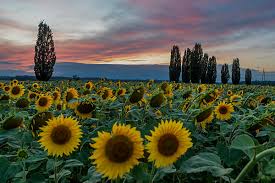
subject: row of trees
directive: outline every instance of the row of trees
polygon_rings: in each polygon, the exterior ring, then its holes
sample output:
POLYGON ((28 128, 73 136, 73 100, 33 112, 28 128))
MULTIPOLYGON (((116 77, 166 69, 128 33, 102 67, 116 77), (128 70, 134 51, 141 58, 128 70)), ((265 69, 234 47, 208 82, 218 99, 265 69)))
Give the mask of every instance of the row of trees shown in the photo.
MULTIPOLYGON (((182 82, 188 83, 192 82, 193 83, 206 83, 213 84, 216 82, 217 72, 217 63, 215 55, 210 57, 207 53, 203 53, 202 44, 196 43, 193 49, 187 48, 184 53, 184 55, 181 62, 181 54, 178 46, 175 44, 171 50, 171 56, 169 70, 169 77, 171 81, 179 82, 180 75, 182 72, 182 82)), ((239 84, 240 80, 240 68, 239 59, 233 59, 232 72, 232 84, 239 84)), ((230 76, 228 66, 228 64, 223 64, 221 71, 221 80, 224 85, 229 82, 230 76)), ((247 84, 251 84, 251 79, 252 75, 250 69, 247 69, 245 73, 245 80, 247 84)))

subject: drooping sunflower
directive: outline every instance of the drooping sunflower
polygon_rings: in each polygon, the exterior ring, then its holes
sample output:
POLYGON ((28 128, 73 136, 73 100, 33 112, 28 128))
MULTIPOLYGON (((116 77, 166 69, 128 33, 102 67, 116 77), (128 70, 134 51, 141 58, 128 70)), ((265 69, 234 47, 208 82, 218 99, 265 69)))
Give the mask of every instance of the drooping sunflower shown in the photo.
POLYGON ((230 97, 230 102, 235 106, 242 104, 241 103, 242 97, 239 95, 235 95, 237 94, 233 95, 230 97))
POLYGON ((223 120, 227 120, 231 119, 231 113, 234 112, 234 108, 232 104, 227 104, 224 102, 220 102, 216 108, 215 107, 215 112, 217 119, 223 120))
POLYGON ((79 96, 78 91, 74 88, 71 88, 67 89, 67 90, 65 94, 65 102, 70 109, 74 109, 76 106, 77 102, 72 102, 73 99, 77 99, 79 96))
POLYGON ((78 121, 70 117, 64 117, 63 115, 59 116, 60 117, 49 119, 47 125, 41 128, 42 132, 38 134, 41 138, 39 141, 42 147, 47 151, 49 155, 56 156, 60 156, 61 157, 65 155, 67 156, 71 153, 78 147, 80 143, 80 139, 82 136, 82 132, 78 123, 78 121))
POLYGON ((165 101, 166 99, 163 93, 160 93, 155 95, 151 98, 150 102, 150 106, 156 108, 156 107, 160 107, 165 101))
POLYGON ((52 103, 52 98, 49 96, 45 95, 41 95, 36 102, 36 108, 39 112, 43 112, 46 111, 51 107, 52 103))
POLYGON ((4 89, 2 88, 6 85, 4 83, 0 82, 0 89, 4 89))
POLYGON ((75 110, 76 115, 83 119, 90 118, 92 117, 92 112, 94 111, 95 107, 96 106, 89 102, 79 102, 76 107, 75 110))
POLYGON ((24 119, 21 117, 16 115, 12 115, 14 116, 11 116, 5 119, 3 123, 3 129, 8 130, 24 126, 24 119))
POLYGON ((137 103, 142 100, 145 92, 144 87, 140 87, 136 89, 135 89, 131 95, 129 99, 130 103, 135 104, 133 103, 137 103))
POLYGON ((115 179, 122 176, 126 173, 130 171, 135 165, 139 164, 138 159, 142 158, 144 153, 143 140, 139 131, 129 125, 119 124, 114 124, 112 128, 112 133, 104 132, 98 132, 98 137, 91 139, 96 142, 90 146, 95 149, 91 155, 90 159, 94 160, 93 164, 94 163, 97 171, 101 173, 104 177, 108 177, 110 179, 115 179))
POLYGON ((185 128, 184 129, 183 124, 182 122, 172 121, 173 120, 167 121, 168 120, 164 121, 160 121, 162 122, 157 126, 159 127, 155 127, 154 131, 151 131, 151 136, 146 136, 146 138, 149 142, 146 146, 146 148, 150 154, 148 160, 154 162, 155 167, 159 168, 168 166, 176 162, 179 157, 186 153, 187 150, 192 147, 191 136, 190 138, 191 133, 185 128))
POLYGON ((54 118, 54 115, 50 112, 40 112, 42 113, 38 113, 35 115, 34 116, 30 124, 29 129, 32 130, 32 134, 35 136, 37 135, 37 131, 42 127, 47 125, 47 121, 54 118))
POLYGON ((17 84, 19 85, 15 85, 15 84, 10 88, 9 93, 11 98, 15 99, 19 98, 24 95, 24 90, 25 90, 23 85, 17 84))
POLYGON ((26 98, 21 98, 17 100, 15 104, 17 108, 24 109, 24 108, 28 108, 29 107, 29 103, 30 103, 28 99, 26 98))
POLYGON ((195 123, 196 125, 201 127, 201 128, 205 129, 207 124, 211 123, 214 118, 213 110, 212 107, 210 107, 203 110, 203 111, 198 114, 195 118, 195 123))

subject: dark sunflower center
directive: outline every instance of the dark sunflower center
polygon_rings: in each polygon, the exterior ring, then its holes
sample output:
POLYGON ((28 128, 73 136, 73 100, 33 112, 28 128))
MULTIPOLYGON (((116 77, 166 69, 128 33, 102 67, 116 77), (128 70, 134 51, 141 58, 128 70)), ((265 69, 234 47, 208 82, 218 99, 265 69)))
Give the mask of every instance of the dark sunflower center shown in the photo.
POLYGON ((211 109, 207 109, 209 110, 206 110, 201 113, 196 117, 197 121, 198 122, 202 122, 206 119, 212 114, 212 110, 211 109))
POLYGON ((123 94, 123 90, 119 90, 118 92, 118 96, 119 95, 123 94))
POLYGON ((35 95, 37 94, 31 93, 29 97, 31 99, 35 98, 37 96, 35 95))
POLYGON ((56 127, 52 130, 51 137, 52 141, 57 144, 61 145, 66 143, 70 140, 71 136, 71 132, 69 128, 67 126, 63 125, 60 125, 56 127))
POLYGON ((106 155, 110 161, 118 163, 122 163, 126 161, 132 156, 134 148, 133 142, 127 137, 123 135, 118 135, 113 137, 106 143, 105 153, 106 155))
POLYGON ((226 114, 228 110, 227 111, 227 107, 223 106, 222 105, 219 109, 219 112, 222 114, 226 114))
POLYGON ((43 98, 40 98, 38 104, 39 102, 39 106, 43 106, 42 107, 47 105, 48 101, 49 100, 45 97, 41 97, 43 98))
POLYGON ((87 114, 92 112, 94 108, 95 107, 91 104, 87 103, 82 103, 77 106, 77 111, 78 111, 83 114, 87 114))
POLYGON ((158 142, 158 150, 162 155, 166 156, 170 156, 174 154, 177 150, 179 146, 179 142, 175 135, 171 134, 166 134, 162 136, 161 136, 158 142))
POLYGON ((90 84, 86 84, 86 89, 90 89, 91 88, 90 84))
POLYGON ((20 93, 20 87, 18 86, 16 86, 12 88, 12 94, 16 95, 20 93))
POLYGON ((4 89, 5 91, 9 91, 11 89, 9 87, 5 87, 4 89))
POLYGON ((67 102, 74 98, 74 96, 71 92, 67 92, 66 99, 67 102))

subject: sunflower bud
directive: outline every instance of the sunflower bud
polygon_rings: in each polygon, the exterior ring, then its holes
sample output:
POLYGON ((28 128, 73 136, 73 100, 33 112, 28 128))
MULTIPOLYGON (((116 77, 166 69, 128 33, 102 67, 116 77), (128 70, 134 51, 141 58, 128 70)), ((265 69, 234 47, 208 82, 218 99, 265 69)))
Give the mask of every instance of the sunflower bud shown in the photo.
POLYGON ((130 102, 132 103, 136 103, 142 100, 144 93, 145 92, 143 87, 138 87, 140 88, 135 89, 131 95, 129 99, 130 102))
POLYGON ((53 118, 55 116, 50 112, 41 112, 43 113, 39 113, 34 116, 31 122, 30 127, 30 128, 34 134, 34 135, 38 134, 35 132, 41 128, 39 127, 42 127, 46 125, 47 125, 47 121, 53 118))
POLYGON ((29 102, 28 99, 24 98, 19 98, 21 99, 17 100, 16 104, 15 104, 17 108, 24 109, 22 108, 26 108, 29 106, 29 102))
POLYGON ((160 107, 164 102, 165 101, 165 97, 163 93, 160 93, 156 95, 151 98, 150 102, 150 106, 153 107, 160 107))

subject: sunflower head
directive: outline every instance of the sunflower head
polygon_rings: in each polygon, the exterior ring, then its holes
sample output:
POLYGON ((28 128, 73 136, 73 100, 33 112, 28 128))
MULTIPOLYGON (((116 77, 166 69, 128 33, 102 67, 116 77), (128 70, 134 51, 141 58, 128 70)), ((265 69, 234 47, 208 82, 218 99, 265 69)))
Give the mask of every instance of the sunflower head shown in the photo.
POLYGON ((189 90, 187 91, 184 93, 183 93, 182 97, 184 100, 188 99, 192 97, 192 92, 193 91, 189 90))
POLYGON ((130 125, 118 124, 114 124, 111 133, 105 132, 99 132, 97 138, 92 139, 96 143, 90 145, 95 149, 92 154, 91 158, 96 166, 96 170, 101 173, 104 177, 108 177, 110 179, 116 179, 117 177, 121 177, 126 173, 130 171, 133 167, 139 163, 138 161, 143 155, 144 147, 143 149, 143 144, 140 132, 135 129, 130 127, 130 125))
POLYGON ((60 100, 61 96, 61 93, 58 91, 54 91, 52 94, 52 98, 54 103, 55 103, 60 100))
POLYGON ((22 85, 18 85, 20 84, 11 86, 9 93, 10 93, 10 97, 14 99, 19 98, 24 94, 24 86, 22 85))
POLYGON ((133 103, 131 104, 137 103, 142 100, 143 97, 145 92, 144 87, 140 87, 136 89, 135 89, 131 95, 129 99, 130 103, 133 103))
POLYGON ((117 96, 124 96, 126 93, 126 89, 124 88, 119 88, 117 91, 117 96))
POLYGON ((82 132, 79 125, 77 120, 73 119, 70 117, 64 117, 63 115, 59 116, 60 117, 49 119, 47 125, 41 128, 42 132, 38 133, 41 138, 39 141, 42 147, 47 151, 49 155, 56 156, 61 156, 61 157, 65 155, 67 156, 73 152, 79 145, 80 143, 80 139, 82 136, 82 132))
POLYGON ((0 97, 0 101, 6 102, 7 101, 10 99, 9 95, 1 95, 0 97))
POLYGON ((231 103, 235 106, 238 105, 242 104, 241 103, 242 97, 239 95, 232 95, 230 98, 231 103))
POLYGON ((17 108, 24 109, 24 108, 28 108, 29 106, 29 100, 26 98, 21 98, 17 100, 15 104, 17 108))
POLYGON ((202 111, 195 117, 195 121, 196 125, 202 127, 204 129, 205 129, 207 124, 211 123, 214 117, 213 112, 213 111, 212 107, 208 107, 210 108, 207 108, 202 111))
POLYGON ((113 90, 109 88, 105 88, 102 93, 101 98, 102 96, 102 99, 106 100, 107 99, 111 99, 113 96, 113 90))
POLYGON ((234 108, 232 104, 227 104, 224 102, 220 102, 218 106, 215 108, 215 112, 217 119, 224 120, 229 120, 231 117, 231 113, 234 112, 234 108))
POLYGON ((270 103, 272 100, 272 98, 267 96, 265 97, 260 100, 260 102, 262 105, 266 105, 270 103))
POLYGON ((28 96, 28 100, 31 101, 35 101, 37 99, 38 95, 38 94, 29 90, 28 96))
POLYGON ((85 84, 84 88, 87 90, 91 90, 94 86, 94 84, 90 81, 89 81, 86 83, 85 84))
POLYGON ((10 84, 13 85, 18 85, 19 83, 19 81, 15 79, 11 81, 10 84))
POLYGON ((34 135, 37 135, 37 131, 42 127, 46 125, 47 125, 47 121, 51 119, 53 119, 54 115, 50 112, 40 112, 42 113, 37 113, 33 118, 31 122, 29 127, 32 131, 34 135))
POLYGON ((155 95, 151 98, 150 102, 150 106, 153 107, 160 107, 165 101, 165 97, 163 93, 160 93, 155 95))
POLYGON ((5 84, 1 82, 0 83, 0 89, 2 89, 3 88, 5 84))
POLYGON ((93 113, 95 109, 95 105, 89 102, 79 102, 76 107, 75 110, 76 115, 83 119, 90 118, 92 117, 92 113, 93 113))
POLYGON ((233 94, 234 93, 230 90, 228 90, 227 93, 228 96, 232 96, 233 94))
POLYGON ((39 84, 37 83, 33 83, 32 86, 35 90, 36 89, 40 88, 39 84))
POLYGON ((66 91, 65 96, 65 101, 67 104, 70 100, 74 99, 77 99, 79 97, 78 92, 75 88, 70 88, 66 91))
POLYGON ((6 93, 10 93, 9 92, 11 88, 9 85, 5 85, 3 88, 3 89, 6 93))
POLYGON ((205 84, 200 84, 202 85, 199 85, 197 89, 198 93, 202 93, 202 92, 206 91, 207 88, 205 84))
POLYGON ((49 96, 45 95, 41 95, 36 102, 36 108, 39 112, 43 112, 46 111, 51 107, 52 103, 52 98, 49 96))
POLYGON ((19 116, 14 115, 12 116, 11 116, 5 119, 3 123, 3 129, 8 130, 13 129, 24 125, 23 124, 24 119, 23 118, 19 116))
POLYGON ((83 91, 83 95, 87 95, 91 94, 91 91, 86 89, 86 90, 83 91))
POLYGON ((154 162, 154 164, 157 168, 164 167, 168 166, 172 164, 181 156, 186 153, 187 150, 192 147, 192 144, 190 136, 191 134, 187 129, 183 127, 183 123, 182 122, 172 121, 173 120, 167 121, 161 121, 161 123, 157 126, 159 127, 155 127, 154 131, 151 131, 151 136, 146 136, 146 137, 149 142, 146 146, 146 148, 150 154, 148 160, 154 162))

